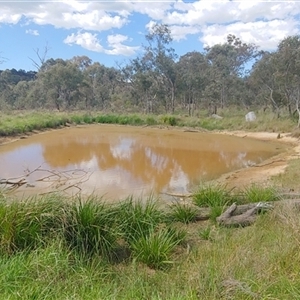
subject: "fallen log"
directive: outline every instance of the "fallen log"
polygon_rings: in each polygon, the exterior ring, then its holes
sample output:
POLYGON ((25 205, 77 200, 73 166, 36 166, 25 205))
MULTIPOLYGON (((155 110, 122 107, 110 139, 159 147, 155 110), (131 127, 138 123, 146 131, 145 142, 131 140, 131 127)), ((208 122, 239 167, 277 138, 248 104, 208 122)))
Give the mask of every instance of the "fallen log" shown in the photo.
MULTIPOLYGON (((218 224, 222 226, 229 227, 235 227, 240 226, 245 227, 253 224, 259 214, 267 211, 272 209, 276 206, 291 206, 295 209, 300 210, 300 198, 296 199, 286 199, 278 201, 272 202, 265 202, 253 203, 238 205, 235 203, 230 206, 216 219, 218 224)), ((201 208, 197 214, 196 221, 208 220, 210 216, 210 210, 207 206, 206 208, 201 208)))
POLYGON ((269 210, 273 208, 273 205, 269 203, 265 203, 261 202, 260 203, 247 205, 242 208, 240 206, 239 211, 240 212, 236 212, 236 211, 238 207, 236 203, 234 203, 229 207, 216 219, 218 224, 224 226, 232 227, 233 226, 241 226, 243 227, 248 226, 254 223, 257 217, 257 214, 261 212, 269 210))

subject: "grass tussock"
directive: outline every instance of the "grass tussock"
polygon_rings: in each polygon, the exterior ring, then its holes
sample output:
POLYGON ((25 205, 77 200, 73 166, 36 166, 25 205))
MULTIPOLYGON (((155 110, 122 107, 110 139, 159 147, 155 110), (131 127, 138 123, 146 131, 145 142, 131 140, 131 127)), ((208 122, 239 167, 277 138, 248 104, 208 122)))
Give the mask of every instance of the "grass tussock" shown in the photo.
MULTIPOLYGON (((158 209, 154 198, 143 201, 130 198, 117 204, 108 204, 99 198, 91 198, 87 200, 77 199, 71 202, 57 195, 46 198, 36 198, 17 202, 6 198, 2 194, 1 198, 0 239, 0 274, 1 296, 5 299, 107 299, 297 299, 300 295, 300 280, 298 275, 300 271, 300 230, 299 211, 297 207, 277 204, 273 210, 259 217, 253 226, 242 228, 222 228, 211 222, 186 222, 186 215, 190 215, 192 206, 176 208, 180 213, 179 219, 169 217, 172 212, 158 209)), ((230 191, 225 194, 237 199, 235 195, 230 191)), ((220 193, 221 186, 209 188, 216 188, 220 193)), ((219 201, 218 205, 228 203, 219 201)), ((208 199, 205 203, 212 204, 208 199)))
POLYGON ((244 188, 243 194, 242 196, 244 203, 269 202, 276 201, 280 200, 279 191, 278 193, 277 189, 272 186, 268 186, 264 187, 260 185, 256 184, 253 184, 248 187, 244 188))
POLYGON ((226 206, 232 204, 235 200, 225 186, 220 184, 208 183, 210 184, 204 184, 200 185, 199 189, 193 194, 193 201, 196 206, 203 207, 208 207, 210 210, 210 219, 215 221, 218 216, 220 216, 226 206))
POLYGON ((170 221, 175 222, 181 222, 185 224, 188 224, 196 221, 197 217, 197 211, 193 206, 186 204, 181 204, 177 202, 178 203, 174 203, 171 207, 171 211, 169 215, 170 221))

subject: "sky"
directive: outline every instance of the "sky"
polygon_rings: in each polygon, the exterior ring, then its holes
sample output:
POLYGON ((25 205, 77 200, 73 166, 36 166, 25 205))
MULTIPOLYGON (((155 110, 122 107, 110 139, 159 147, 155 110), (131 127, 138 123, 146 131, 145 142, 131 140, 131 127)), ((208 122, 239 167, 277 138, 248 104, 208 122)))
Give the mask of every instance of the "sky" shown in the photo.
POLYGON ((41 57, 45 54, 44 50, 47 49, 46 58, 54 58, 70 59, 75 56, 87 55, 94 62, 99 62, 109 67, 115 67, 125 65, 132 59, 143 53, 143 45, 147 45, 145 36, 154 24, 161 23, 169 25, 173 40, 172 46, 180 57, 190 51, 202 51, 207 46, 225 43, 228 34, 233 34, 238 37, 244 42, 256 44, 262 50, 274 51, 281 40, 288 36, 300 34, 300 1, 291 1, 221 0, 217 1, 211 0, 186 1, 178 0, 147 1, 143 0, 135 1, 124 0, 120 1, 107 0, 95 1, 87 1, 65 0, 61 1, 19 0, 0 0, 0 56, 6 60, 0 64, 0 69, 35 70, 32 60, 38 61, 37 52, 41 57))

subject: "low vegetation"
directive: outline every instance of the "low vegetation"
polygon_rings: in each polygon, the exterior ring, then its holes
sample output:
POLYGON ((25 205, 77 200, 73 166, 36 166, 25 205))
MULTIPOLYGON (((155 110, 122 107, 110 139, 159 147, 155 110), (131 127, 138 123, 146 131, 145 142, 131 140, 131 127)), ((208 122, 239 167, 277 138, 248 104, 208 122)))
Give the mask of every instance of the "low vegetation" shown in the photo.
MULTIPOLYGON (((279 191, 298 191, 299 159, 291 160, 285 173, 274 177, 272 188, 255 184, 245 188, 230 190, 223 184, 201 184, 190 201, 184 203, 176 202, 167 209, 161 209, 153 198, 145 201, 129 198, 116 204, 107 204, 103 198, 93 197, 86 199, 66 199, 59 195, 26 199, 16 201, 6 196, 4 191, 0 191, 0 275, 1 297, 5 299, 296 299, 300 298, 300 278, 299 232, 300 224, 297 210, 277 204, 273 210, 258 216, 257 221, 250 227, 223 228, 214 221, 231 203, 267 202, 280 200, 279 191), (199 210, 204 208, 210 212, 209 221, 199 221, 199 210)), ((197 117, 141 115, 121 115, 79 112, 66 113, 32 112, 9 112, 0 116, 0 137, 22 134, 37 130, 90 123, 192 127, 198 130, 211 130, 234 129, 257 131, 266 130, 280 133, 291 131, 296 124, 287 117, 279 120, 261 112, 257 112, 257 120, 249 124, 244 121, 244 111, 237 111, 231 115, 224 109, 221 113, 223 119, 214 119, 203 114, 197 117)))
MULTIPOLYGON (((235 228, 222 228, 212 221, 197 221, 196 217, 200 208, 191 204, 176 203, 168 209, 159 208, 156 201, 153 197, 143 201, 129 198, 116 204, 107 204, 103 198, 92 197, 88 199, 66 199, 58 195, 20 200, 9 199, 2 192, 0 203, 0 272, 1 294, 4 299, 96 299, 285 299, 296 299, 300 297, 300 281, 297 275, 300 271, 299 238, 300 224, 298 214, 294 209, 276 205, 274 210, 259 216, 254 226, 235 228)), ((232 202, 259 199, 249 197, 259 191, 265 201, 273 201, 279 199, 275 189, 263 188, 257 185, 239 191, 227 190, 224 185, 201 185, 193 197, 195 204, 209 208, 225 206, 232 202), (222 200, 215 195, 221 195, 227 200, 222 200)))
POLYGON ((275 115, 271 113, 265 113, 261 111, 257 111, 257 120, 254 122, 245 122, 245 115, 247 111, 236 110, 233 112, 225 109, 219 113, 224 117, 221 119, 214 119, 204 112, 199 112, 198 117, 159 115, 125 114, 123 115, 110 113, 106 114, 94 112, 60 112, 38 111, 9 111, 0 113, 0 137, 20 135, 40 130, 55 128, 60 128, 65 126, 89 124, 111 124, 141 126, 175 126, 193 128, 200 130, 235 130, 258 131, 265 131, 282 133, 285 132, 290 132, 295 129, 296 123, 287 115, 277 119, 275 115))

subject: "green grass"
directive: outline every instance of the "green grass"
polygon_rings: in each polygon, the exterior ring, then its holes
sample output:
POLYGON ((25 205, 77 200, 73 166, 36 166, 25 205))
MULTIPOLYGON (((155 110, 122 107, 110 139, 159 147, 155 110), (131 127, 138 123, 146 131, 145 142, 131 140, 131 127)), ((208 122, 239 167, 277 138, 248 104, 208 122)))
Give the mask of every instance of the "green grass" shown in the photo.
POLYGON ((156 200, 152 197, 151 197, 145 201, 141 200, 135 200, 131 197, 129 197, 116 208, 116 213, 118 216, 118 221, 120 228, 122 236, 129 245, 131 245, 131 242, 137 240, 142 237, 148 236, 152 232, 166 219, 165 215, 162 211, 158 209, 156 200))
POLYGON ((158 209, 155 201, 151 198, 146 201, 130 199, 114 204, 107 204, 100 198, 91 198, 86 201, 79 199, 65 199, 57 195, 46 198, 38 198, 15 202, 1 195, 0 275, 1 297, 5 299, 240 299, 298 299, 300 295, 300 257, 299 253, 300 241, 300 222, 298 209, 278 205, 271 211, 259 217, 254 225, 243 228, 223 228, 211 223, 196 222, 185 224, 172 224, 166 210, 158 209), (113 258, 120 255, 122 259, 106 259, 107 251, 113 253, 113 258), (6 227, 11 235, 4 234, 6 227), (124 251, 129 251, 128 255, 124 256, 124 251))
POLYGON ((287 115, 283 114, 281 118, 276 118, 272 112, 265 113, 261 111, 256 111, 257 117, 256 122, 245 122, 245 115, 247 111, 232 108, 222 110, 218 113, 224 118, 218 120, 214 119, 207 115, 206 111, 197 111, 194 117, 188 117, 184 115, 164 115, 120 114, 97 112, 75 111, 66 112, 40 111, 9 111, 0 113, 0 136, 10 136, 28 133, 37 130, 42 130, 52 128, 57 128, 71 124, 89 124, 93 123, 112 124, 143 126, 147 125, 180 126, 192 127, 207 130, 239 130, 252 131, 287 132, 293 131, 296 127, 296 122, 287 115))
POLYGON ((224 185, 212 183, 202 184, 198 189, 193 195, 193 202, 196 206, 203 207, 208 207, 210 210, 210 214, 209 216, 211 220, 215 221, 218 216, 220 216, 226 206, 232 204, 236 199, 224 185))
POLYGON ((194 204, 200 207, 205 207, 222 206, 227 205, 231 201, 231 197, 230 194, 225 186, 221 184, 209 183, 207 184, 201 184, 198 189, 193 195, 193 200, 194 204))
POLYGON ((8 203, 2 198, 0 202, 0 253, 12 253, 20 251, 34 249, 47 243, 50 238, 52 238, 52 234, 57 228, 60 221, 61 202, 54 198, 46 197, 42 199, 29 199, 25 201, 19 201, 8 203))
POLYGON ((244 188, 243 194, 243 198, 245 203, 268 202, 276 201, 280 200, 280 197, 278 192, 275 187, 271 186, 264 186, 264 187, 258 184, 252 184, 248 187, 244 188))
POLYGON ((99 255, 107 259, 112 259, 115 253, 116 243, 118 236, 118 232, 115 226, 116 221, 115 214, 115 210, 101 202, 101 199, 90 198, 85 201, 80 199, 77 205, 71 205, 71 207, 66 209, 63 230, 66 242, 70 249, 74 250, 85 256, 95 255, 99 255))
POLYGON ((182 239, 178 237, 180 236, 175 229, 165 228, 160 228, 159 230, 151 232, 131 242, 131 247, 134 256, 136 260, 144 263, 151 268, 160 269, 165 269, 169 266, 174 263, 171 259, 171 254, 174 250, 177 245, 182 242, 182 239))
POLYGON ((189 205, 185 204, 176 203, 171 206, 171 211, 169 215, 170 220, 171 220, 174 222, 181 222, 186 224, 191 223, 196 221, 197 214, 198 214, 197 210, 193 207, 189 205))
POLYGON ((299 175, 300 165, 300 159, 298 158, 299 159, 294 159, 289 161, 286 169, 285 172, 278 175, 272 177, 272 181, 276 186, 282 190, 289 191, 291 191, 300 192, 299 178, 300 174, 299 175))

